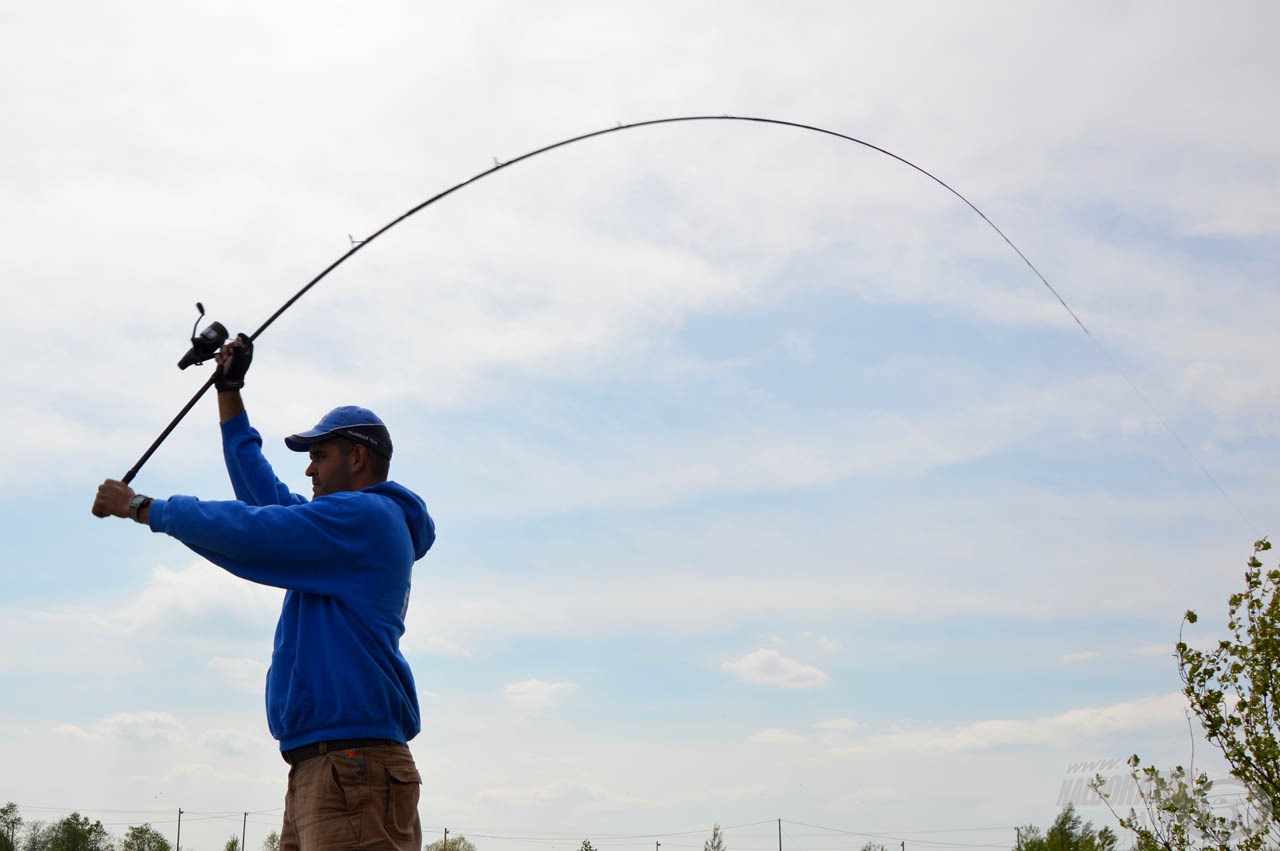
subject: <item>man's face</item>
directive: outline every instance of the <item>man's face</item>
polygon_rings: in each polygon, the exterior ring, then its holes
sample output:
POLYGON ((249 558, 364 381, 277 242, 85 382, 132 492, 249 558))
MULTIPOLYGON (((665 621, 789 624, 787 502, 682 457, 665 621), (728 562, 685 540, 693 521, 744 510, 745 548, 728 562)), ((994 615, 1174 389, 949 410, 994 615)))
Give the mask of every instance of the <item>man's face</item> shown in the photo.
POLYGON ((346 447, 344 443, 334 440, 329 440, 311 445, 309 452, 310 463, 305 473, 313 482, 313 498, 355 489, 352 485, 353 478, 350 466, 352 455, 351 451, 343 452, 346 447))

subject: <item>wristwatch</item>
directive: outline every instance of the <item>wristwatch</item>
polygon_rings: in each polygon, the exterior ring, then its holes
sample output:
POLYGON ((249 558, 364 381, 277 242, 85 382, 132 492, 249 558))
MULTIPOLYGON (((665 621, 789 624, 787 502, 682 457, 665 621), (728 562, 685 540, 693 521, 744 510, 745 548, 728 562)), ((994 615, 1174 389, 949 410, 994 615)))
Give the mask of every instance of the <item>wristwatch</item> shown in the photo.
POLYGON ((130 499, 129 506, 129 516, 136 522, 143 522, 139 517, 140 512, 154 500, 151 497, 140 494, 136 494, 130 499))

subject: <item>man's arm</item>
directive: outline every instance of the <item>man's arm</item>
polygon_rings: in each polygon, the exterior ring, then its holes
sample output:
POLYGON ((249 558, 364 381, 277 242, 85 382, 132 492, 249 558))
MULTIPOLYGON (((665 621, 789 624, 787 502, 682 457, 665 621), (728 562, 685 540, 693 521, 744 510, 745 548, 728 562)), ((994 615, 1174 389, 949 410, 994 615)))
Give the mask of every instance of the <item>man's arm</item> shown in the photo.
MULTIPOLYGON (((351 593, 372 583, 394 581, 379 566, 403 560, 406 565, 413 560, 412 545, 404 526, 403 515, 385 499, 358 492, 342 492, 324 500, 293 506, 251 506, 239 501, 203 501, 184 495, 155 500, 138 511, 137 521, 148 526, 152 532, 164 532, 232 574, 257 583, 311 593, 334 595, 351 593)), ((121 481, 107 480, 99 488, 92 512, 97 516, 130 517, 130 502, 136 493, 121 481)))
POLYGON ((279 480, 261 452, 261 437, 248 424, 241 392, 253 355, 253 343, 243 332, 220 349, 216 356, 218 367, 216 383, 219 417, 222 428, 224 460, 237 498, 251 505, 288 505, 306 502, 306 498, 294 494, 279 480))
POLYGON ((152 532, 165 533, 232 574, 257 583, 311 593, 341 596, 366 592, 396 579, 397 571, 388 569, 399 564, 407 570, 415 554, 402 511, 387 498, 364 492, 341 492, 313 502, 291 506, 250 506, 238 501, 204 501, 188 496, 176 496, 154 501, 147 519, 152 532))
POLYGON ((242 413, 246 410, 239 390, 230 390, 217 392, 220 423, 225 423, 242 413))
POLYGON ((216 383, 220 423, 224 423, 246 411, 240 392, 244 384, 244 378, 252 361, 253 345, 246 335, 240 334, 232 341, 222 346, 215 358, 218 368, 218 375, 216 383))

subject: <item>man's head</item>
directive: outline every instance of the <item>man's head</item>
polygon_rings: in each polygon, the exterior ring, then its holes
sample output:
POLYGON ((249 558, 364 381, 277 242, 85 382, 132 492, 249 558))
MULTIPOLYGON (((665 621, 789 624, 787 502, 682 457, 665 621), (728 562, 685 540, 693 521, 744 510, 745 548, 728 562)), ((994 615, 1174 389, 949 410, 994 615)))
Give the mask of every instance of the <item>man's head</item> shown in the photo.
POLYGON ((290 450, 309 453, 311 461, 305 472, 313 481, 313 496, 317 497, 342 491, 359 490, 387 480, 392 447, 390 436, 385 424, 368 409, 352 406, 343 406, 330 411, 312 429, 284 438, 290 450))

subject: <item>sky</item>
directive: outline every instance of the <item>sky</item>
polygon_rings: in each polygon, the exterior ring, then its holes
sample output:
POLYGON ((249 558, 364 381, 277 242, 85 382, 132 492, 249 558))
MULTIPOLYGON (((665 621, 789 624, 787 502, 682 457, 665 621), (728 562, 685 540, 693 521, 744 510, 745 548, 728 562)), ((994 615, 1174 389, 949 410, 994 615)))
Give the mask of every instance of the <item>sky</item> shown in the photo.
MULTIPOLYGON (((266 730, 261 692, 282 592, 236 580, 163 535, 88 513, 98 483, 122 476, 208 373, 176 370, 200 302, 232 331, 250 331, 357 240, 444 188, 545 144, 623 123, 681 115, 754 115, 821 126, 878 145, 931 171, 977 205, 1045 275, 1085 328, 976 214, 917 171, 857 144, 787 127, 708 121, 615 132, 513 165, 402 222, 321 283, 259 338, 244 398, 280 477, 305 494, 304 460, 281 442, 339 403, 370 406, 388 422, 397 448, 392 476, 425 497, 439 541, 417 567, 403 648, 415 672, 425 723, 412 748, 424 778, 421 815, 428 837, 467 834, 481 851, 574 851, 585 837, 600 851, 697 849, 718 822, 732 851, 815 851, 857 850, 863 844, 1011 848, 1016 824, 1049 824, 1079 763, 1128 757, 1223 770, 1189 728, 1172 651, 1185 609, 1203 615, 1186 637, 1213 643, 1255 540, 1274 531, 1280 375, 1271 318, 1280 312, 1280 117, 1274 108, 1276 6, 1264 3, 1069 3, 653 2, 649 3, 64 3, 0 7, 0 222, 2 442, 8 449, 0 498, 0 733, 8 760, 0 791, 30 821, 83 812, 115 832, 147 821, 193 850, 215 851, 244 824, 251 849, 280 822, 286 771, 266 730)), ((229 499, 212 398, 202 400, 134 481, 141 493, 229 499)), ((1103 807, 1080 807, 1098 825, 1113 823, 1103 807)))

